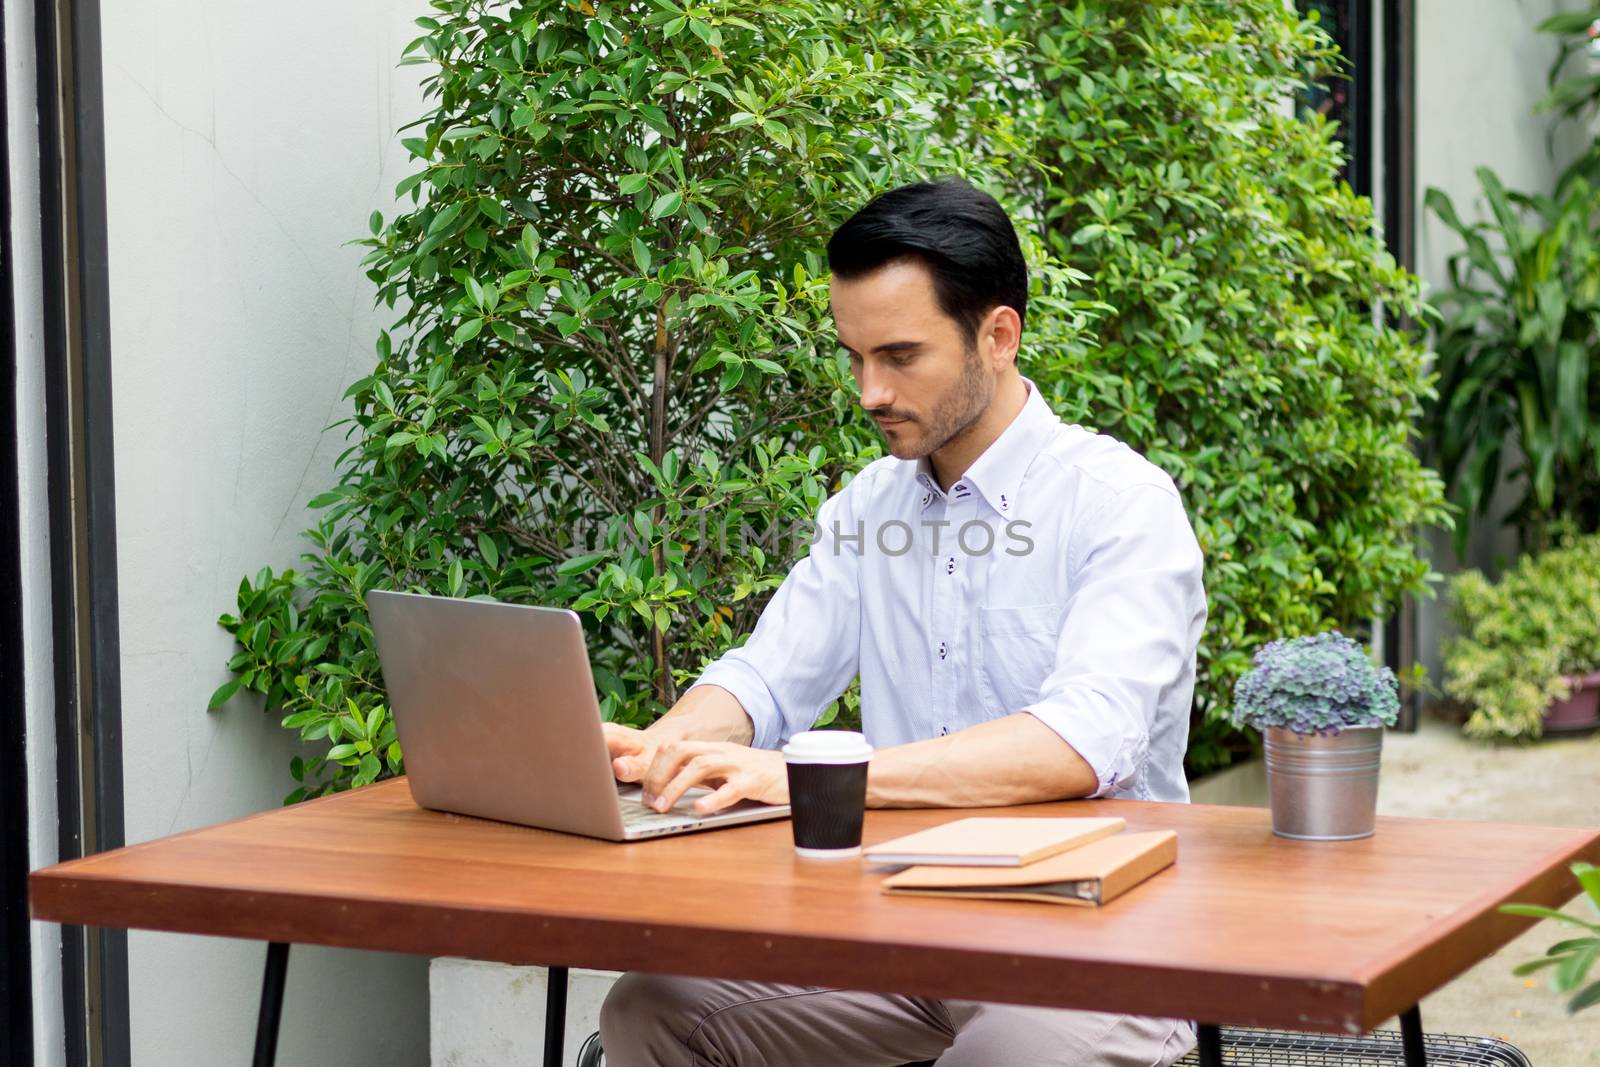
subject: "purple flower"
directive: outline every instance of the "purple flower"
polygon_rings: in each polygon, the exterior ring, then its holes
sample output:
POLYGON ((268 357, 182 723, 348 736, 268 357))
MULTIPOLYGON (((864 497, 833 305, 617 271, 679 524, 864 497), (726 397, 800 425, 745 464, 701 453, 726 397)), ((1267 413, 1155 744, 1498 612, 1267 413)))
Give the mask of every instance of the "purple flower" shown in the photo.
POLYGON ((1338 734, 1343 728, 1395 724, 1399 705, 1397 678, 1389 668, 1375 666, 1362 644, 1334 630, 1316 635, 1270 641, 1255 652, 1252 668, 1235 683, 1232 721, 1261 730, 1280 726, 1304 734, 1338 734))

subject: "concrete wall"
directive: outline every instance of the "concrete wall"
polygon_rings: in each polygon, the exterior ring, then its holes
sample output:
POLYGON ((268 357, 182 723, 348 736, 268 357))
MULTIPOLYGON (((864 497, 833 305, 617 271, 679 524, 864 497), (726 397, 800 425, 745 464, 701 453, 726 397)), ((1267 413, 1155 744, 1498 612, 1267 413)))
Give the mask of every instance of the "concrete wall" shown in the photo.
MULTIPOLYGON (((517 966, 452 957, 435 957, 430 966, 431 1067, 508 1067, 541 1063, 543 1058, 548 971, 543 966, 517 966)), ((574 968, 569 973, 563 1046, 562 1067, 574 1067, 586 1038, 598 1031, 600 1006, 620 973, 574 968)))
MULTIPOLYGON (((1546 91, 1546 74, 1557 51, 1556 38, 1533 30, 1549 14, 1578 6, 1561 0, 1417 0, 1415 128, 1418 272, 1435 290, 1447 286, 1446 258, 1459 248, 1459 239, 1420 206, 1427 187, 1435 186, 1448 193, 1464 221, 1488 217, 1474 172, 1479 165, 1493 168, 1508 188, 1534 193, 1549 193, 1560 170, 1579 152, 1589 135, 1574 124, 1565 124, 1551 141, 1552 118, 1532 110, 1546 91)), ((1449 574, 1467 565, 1492 568, 1516 554, 1515 535, 1480 523, 1464 562, 1458 561, 1448 535, 1430 534, 1428 552, 1436 569, 1449 574)), ((1419 648, 1431 680, 1441 680, 1440 645, 1450 631, 1442 599, 1419 604, 1419 648)), ((1502 490, 1497 499, 1498 513, 1506 511, 1508 494, 1502 490)))
MULTIPOLYGON (((39 169, 33 5, 23 4, 0 5, 6 43, 7 134, 12 216, 0 223, 11 227, 17 357, 16 410, 23 601, 24 692, 27 745, 25 756, 28 779, 28 852, 31 867, 48 865, 58 858, 47 490, 39 169)), ((64 1062, 65 1050, 61 994, 60 926, 38 922, 31 924, 32 1025, 35 1063, 41 1067, 57 1067, 64 1062)))
MULTIPOLYGON (((298 560, 308 498, 328 487, 342 436, 321 431, 345 413, 344 388, 371 367, 373 340, 394 314, 373 308, 373 289, 347 240, 363 236, 374 207, 392 216, 392 189, 408 171, 395 131, 421 113, 420 68, 394 66, 424 6, 409 0, 354 4, 216 5, 199 0, 131 0, 102 5, 127 835, 129 844, 277 806, 290 790, 291 737, 249 699, 208 714, 207 697, 223 681, 233 642, 216 624, 245 573, 298 560)), ((251 1047, 265 950, 254 943, 135 933, 129 942, 133 1062, 170 1065, 240 1062, 251 1047)), ((422 1064, 428 1057, 425 959, 299 948, 292 951, 280 1057, 281 1064, 422 1064)))

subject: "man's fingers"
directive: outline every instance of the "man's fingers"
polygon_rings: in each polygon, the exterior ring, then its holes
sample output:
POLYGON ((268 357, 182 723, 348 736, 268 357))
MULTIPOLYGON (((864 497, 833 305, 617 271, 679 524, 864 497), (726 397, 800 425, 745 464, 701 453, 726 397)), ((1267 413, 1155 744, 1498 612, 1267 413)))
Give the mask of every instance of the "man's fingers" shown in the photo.
POLYGON ((730 779, 712 792, 699 798, 694 802, 693 807, 697 814, 708 815, 722 810, 743 799, 742 790, 730 779))
POLYGON ((655 792, 651 802, 656 811, 663 812, 668 810, 691 788, 724 779, 731 769, 726 762, 704 754, 691 757, 683 763, 682 768, 663 788, 655 792))
POLYGON ((642 731, 625 727, 612 723, 603 723, 602 727, 609 754, 612 758, 613 774, 618 780, 628 782, 639 781, 648 767, 654 746, 642 731))
POLYGON ((602 723, 602 731, 608 750, 613 757, 636 754, 645 750, 650 744, 643 731, 622 726, 615 723, 602 723))
POLYGON ((679 774, 686 763, 710 747, 707 743, 678 741, 665 744, 656 749, 641 780, 646 802, 651 804, 679 774))

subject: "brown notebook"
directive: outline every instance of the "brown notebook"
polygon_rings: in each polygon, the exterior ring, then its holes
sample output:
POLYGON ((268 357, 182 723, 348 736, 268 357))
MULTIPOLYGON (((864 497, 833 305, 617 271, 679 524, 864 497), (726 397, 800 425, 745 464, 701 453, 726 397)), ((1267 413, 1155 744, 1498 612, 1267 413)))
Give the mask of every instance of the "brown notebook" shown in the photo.
POLYGON ((1170 830, 1120 834, 1017 868, 989 868, 917 866, 887 877, 881 887, 889 893, 992 899, 1015 899, 1087 906, 1107 903, 1175 862, 1177 851, 1177 833, 1170 830))
POLYGON ((867 862, 887 864, 929 864, 953 866, 1018 867, 1108 837, 1126 826, 1122 818, 1062 817, 978 817, 956 820, 869 847, 863 852, 867 862))

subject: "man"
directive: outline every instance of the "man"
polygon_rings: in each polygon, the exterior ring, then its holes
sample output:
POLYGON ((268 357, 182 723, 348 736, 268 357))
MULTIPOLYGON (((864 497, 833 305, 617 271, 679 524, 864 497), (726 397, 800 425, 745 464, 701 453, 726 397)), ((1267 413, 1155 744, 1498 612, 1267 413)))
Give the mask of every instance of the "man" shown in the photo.
MULTIPOLYGON (((711 812, 743 798, 779 803, 789 800, 780 743, 803 729, 859 674, 863 730, 877 749, 869 770, 868 805, 979 807, 1101 795, 1187 802, 1183 765, 1198 641, 1206 614, 1201 555, 1172 480, 1130 448, 1058 419, 1016 365, 1028 291, 1026 269, 1013 226, 996 200, 956 178, 901 187, 876 198, 840 227, 828 244, 832 312, 865 408, 877 421, 892 455, 871 464, 819 509, 817 540, 776 592, 747 643, 715 661, 665 716, 644 731, 606 727, 617 778, 639 782, 663 811, 694 785, 714 787, 695 807, 711 812)), ((1192 1029, 1182 1021, 758 983, 629 974, 617 984, 601 1012, 602 1043, 613 1067, 689 1064, 874 1067, 938 1058, 941 1067, 1170 1064, 1194 1045, 1192 1029)))

